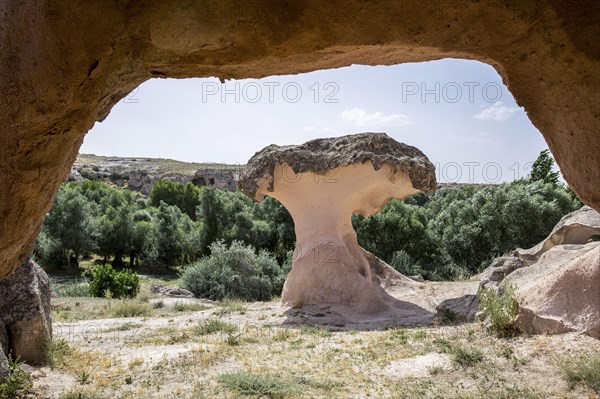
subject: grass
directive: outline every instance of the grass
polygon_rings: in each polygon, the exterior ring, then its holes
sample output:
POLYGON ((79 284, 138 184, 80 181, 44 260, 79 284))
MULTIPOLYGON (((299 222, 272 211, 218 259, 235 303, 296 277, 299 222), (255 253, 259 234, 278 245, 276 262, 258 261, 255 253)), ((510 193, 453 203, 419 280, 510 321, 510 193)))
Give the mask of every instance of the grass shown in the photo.
MULTIPOLYGON (((178 312, 193 311, 200 311, 208 309, 208 307, 202 304, 194 303, 186 303, 182 301, 176 301, 173 305, 173 310, 174 310, 178 312)), ((154 304, 159 303, 158 301, 154 304)))
POLYGON ((501 295, 493 289, 483 289, 478 295, 480 302, 480 308, 484 313, 489 323, 488 329, 496 334, 499 338, 514 336, 517 331, 514 324, 518 313, 518 305, 516 299, 516 288, 511 284, 504 284, 501 295))
POLYGON ((561 358, 558 363, 558 367, 563 376, 572 388, 578 385, 584 386, 595 391, 596 393, 600 395, 600 353, 596 352, 590 352, 575 357, 561 358))
POLYGON ((437 339, 433 341, 440 348, 441 352, 449 354, 454 364, 458 365, 464 368, 471 367, 478 363, 482 362, 485 358, 485 354, 479 349, 472 346, 450 341, 446 339, 437 339))
POLYGON ((142 303, 135 301, 129 301, 125 300, 116 303, 112 308, 111 313, 113 317, 136 317, 147 316, 151 314, 151 308, 148 304, 142 303))
POLYGON ((53 286, 53 292, 59 297, 90 297, 91 295, 89 291, 89 284, 85 283, 74 283, 70 284, 64 284, 56 285, 56 287, 53 286))
POLYGON ((238 372, 232 373, 221 374, 218 379, 221 384, 227 388, 245 396, 250 396, 260 398, 283 399, 293 397, 298 394, 298 386, 280 377, 260 374, 255 374, 247 372, 238 372))
POLYGON ((233 324, 225 322, 221 320, 217 319, 209 319, 199 323, 195 328, 193 332, 197 335, 208 335, 219 332, 226 333, 230 334, 237 331, 237 326, 233 324))
POLYGON ((233 313, 245 314, 247 310, 247 303, 241 300, 235 299, 224 299, 218 303, 219 308, 212 313, 217 316, 222 316, 233 313))

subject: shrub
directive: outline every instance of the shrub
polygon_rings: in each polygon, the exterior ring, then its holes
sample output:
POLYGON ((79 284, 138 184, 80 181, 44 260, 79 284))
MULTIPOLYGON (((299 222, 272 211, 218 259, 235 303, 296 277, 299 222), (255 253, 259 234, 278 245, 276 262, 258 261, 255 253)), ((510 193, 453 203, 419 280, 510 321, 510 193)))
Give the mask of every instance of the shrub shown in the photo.
POLYGON ((15 399, 25 397, 31 387, 30 378, 30 374, 22 370, 21 366, 23 363, 18 357, 15 359, 8 355, 9 371, 9 376, 6 382, 0 384, 0 399, 15 399))
POLYGON ((112 309, 112 315, 115 317, 137 317, 149 315, 151 311, 150 305, 133 301, 124 301, 116 304, 112 309))
POLYGON ((558 365, 564 377, 572 388, 578 385, 586 386, 600 395, 600 353, 587 353, 574 358, 565 358, 560 361, 558 365))
POLYGON ((113 269, 111 265, 103 265, 96 268, 89 273, 90 278, 89 289, 92 296, 99 297, 104 297, 108 294, 114 298, 134 298, 139 291, 139 278, 136 273, 130 270, 117 271, 113 269))
POLYGON ((246 246, 242 242, 234 241, 229 248, 222 241, 217 241, 210 246, 211 255, 204 258, 186 268, 182 275, 183 286, 197 296, 215 300, 221 300, 225 298, 236 298, 249 301, 254 300, 262 301, 271 299, 273 295, 279 295, 283 278, 283 270, 272 255, 263 250, 257 255, 250 246, 246 246))
POLYGON ((504 284, 501 293, 491 289, 484 289, 478 293, 480 303, 480 307, 486 316, 489 323, 488 329, 494 332, 499 337, 507 337, 516 334, 516 328, 514 324, 518 311, 518 305, 516 299, 515 287, 511 284, 504 284))
POLYGON ((298 395, 298 388, 292 383, 276 377, 249 373, 247 372, 238 372, 236 373, 229 373, 220 375, 219 380, 224 386, 241 394, 246 396, 263 397, 275 399, 281 399, 298 395))

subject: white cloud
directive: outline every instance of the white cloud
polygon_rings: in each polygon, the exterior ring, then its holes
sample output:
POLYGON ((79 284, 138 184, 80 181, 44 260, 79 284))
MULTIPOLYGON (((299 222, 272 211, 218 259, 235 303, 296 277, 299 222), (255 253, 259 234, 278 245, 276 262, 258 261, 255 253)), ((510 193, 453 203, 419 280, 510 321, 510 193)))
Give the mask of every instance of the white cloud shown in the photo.
POLYGON ((307 126, 303 126, 303 131, 308 131, 312 132, 316 131, 325 132, 338 132, 338 129, 326 127, 307 126))
POLYGON ((343 118, 359 126, 374 125, 397 126, 403 126, 414 125, 405 114, 389 114, 387 115, 381 112, 376 112, 369 114, 363 109, 359 108, 355 108, 351 109, 345 109, 342 113, 343 118))
POLYGON ((515 112, 521 109, 520 107, 508 107, 503 105, 501 101, 498 101, 491 106, 474 115, 474 118, 482 120, 486 120, 505 121, 512 117, 515 112))

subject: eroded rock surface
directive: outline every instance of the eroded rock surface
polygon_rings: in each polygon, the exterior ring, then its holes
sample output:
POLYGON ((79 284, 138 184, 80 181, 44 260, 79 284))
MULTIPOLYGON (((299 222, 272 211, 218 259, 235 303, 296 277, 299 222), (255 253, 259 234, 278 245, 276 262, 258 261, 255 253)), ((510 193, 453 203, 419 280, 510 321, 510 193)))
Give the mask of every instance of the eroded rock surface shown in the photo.
POLYGON ((535 263, 545 252, 555 246, 563 244, 586 244, 593 236, 600 236, 600 213, 588 206, 583 207, 564 216, 557 224, 547 238, 535 246, 529 249, 517 249, 513 255, 517 257, 527 264, 535 263))
POLYGON ((170 287, 163 285, 150 285, 149 291, 154 294, 166 297, 177 298, 195 298, 194 294, 191 292, 182 288, 176 287, 170 287))
POLYGON ((435 189, 435 169, 423 153, 415 148, 398 142, 383 133, 364 133, 329 139, 319 139, 295 146, 269 146, 254 155, 241 174, 239 184, 242 192, 260 202, 266 194, 276 198, 287 208, 294 220, 296 236, 296 245, 292 267, 283 288, 282 301, 289 306, 321 305, 328 304, 337 305, 359 313, 379 313, 394 307, 394 299, 382 289, 380 281, 398 273, 388 265, 360 247, 351 223, 351 216, 355 213, 367 216, 374 214, 391 198, 403 198, 421 191, 435 189))
POLYGON ((316 2, 239 1, 198 2, 175 0, 166 2, 148 1, 25 0, 0 2, 0 188, 0 278, 10 273, 30 255, 43 217, 49 209, 60 184, 66 179, 86 132, 98 121, 103 120, 118 101, 129 95, 129 102, 136 102, 134 89, 149 78, 218 77, 222 79, 260 78, 272 75, 291 74, 358 64, 383 65, 426 61, 450 57, 482 61, 494 67, 535 126, 542 132, 567 181, 584 202, 600 211, 600 137, 597 133, 600 98, 600 45, 599 2, 595 0, 566 1, 544 0, 535 2, 411 1, 365 3, 359 0, 316 2))
POLYGON ((517 270, 507 277, 507 281, 515 285, 517 289, 517 300, 519 304, 519 312, 516 324, 521 331, 536 333, 560 333, 572 331, 580 332, 600 339, 600 242, 592 242, 585 245, 576 245, 568 244, 556 246, 544 253, 536 264, 517 270))
POLYGON ((591 241, 600 233, 600 213, 589 207, 585 206, 580 209, 564 216, 557 224, 547 238, 529 250, 517 249, 512 254, 496 258, 490 267, 481 274, 480 289, 495 289, 501 293, 504 282, 514 284, 517 291, 517 300, 519 304, 517 327, 523 331, 534 333, 557 333, 576 331, 600 338, 600 242, 591 241))
POLYGON ((19 356, 25 361, 32 363, 41 363, 44 359, 44 346, 52 337, 51 311, 50 304, 50 285, 48 277, 42 268, 29 258, 25 263, 6 279, 0 281, 0 319, 8 334, 8 350, 12 352, 14 357, 19 356))

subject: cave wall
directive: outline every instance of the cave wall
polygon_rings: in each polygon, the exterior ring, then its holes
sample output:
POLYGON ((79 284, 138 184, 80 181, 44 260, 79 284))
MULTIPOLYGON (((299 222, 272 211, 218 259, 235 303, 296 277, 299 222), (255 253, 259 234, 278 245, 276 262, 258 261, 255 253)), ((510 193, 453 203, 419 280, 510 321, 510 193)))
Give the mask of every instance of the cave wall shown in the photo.
POLYGON ((492 0, 488 1, 338 1, 220 0, 196 2, 187 0, 153 1, 95 0, 8 0, 0 3, 0 279, 20 265, 33 248, 35 236, 61 182, 68 176, 86 131, 109 114, 111 107, 144 81, 151 78, 218 77, 222 79, 291 74, 355 64, 387 65, 452 57, 479 60, 494 66, 520 105, 524 106, 532 122, 543 134, 567 181, 585 203, 600 211, 600 138, 599 131, 600 99, 600 30, 600 2, 593 0, 570 1, 546 0, 537 2, 492 0))

